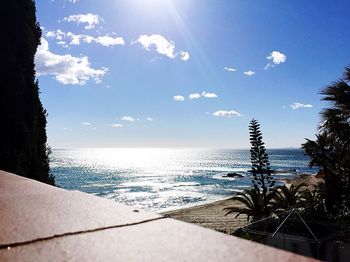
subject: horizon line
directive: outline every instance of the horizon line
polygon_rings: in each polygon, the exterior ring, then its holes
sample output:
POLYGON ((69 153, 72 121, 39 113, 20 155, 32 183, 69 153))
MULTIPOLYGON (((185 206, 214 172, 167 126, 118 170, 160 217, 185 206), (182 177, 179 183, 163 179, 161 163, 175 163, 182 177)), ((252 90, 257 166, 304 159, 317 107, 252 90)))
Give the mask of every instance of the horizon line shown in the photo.
MULTIPOLYGON (((102 149, 180 149, 178 150, 185 149, 189 149, 218 150, 250 150, 250 147, 245 148, 241 148, 221 147, 134 147, 130 146, 132 147, 70 147, 64 148, 60 147, 50 148, 53 150, 75 150, 102 149)), ((272 147, 270 148, 266 148, 266 150, 272 150, 291 149, 303 149, 300 147, 272 147)))

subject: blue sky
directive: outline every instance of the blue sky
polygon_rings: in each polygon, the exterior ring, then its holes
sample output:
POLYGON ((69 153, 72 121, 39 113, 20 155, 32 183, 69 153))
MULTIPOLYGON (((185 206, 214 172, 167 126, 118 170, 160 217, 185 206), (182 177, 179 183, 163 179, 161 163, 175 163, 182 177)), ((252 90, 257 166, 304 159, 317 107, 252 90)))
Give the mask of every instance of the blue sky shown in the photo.
POLYGON ((42 45, 38 49, 36 60, 37 77, 40 83, 42 101, 49 114, 47 130, 50 145, 55 148, 104 147, 190 147, 249 148, 248 124, 253 117, 260 120, 267 148, 299 147, 306 137, 313 139, 319 119, 319 110, 327 104, 320 101, 320 89, 340 77, 345 67, 350 62, 349 1, 315 1, 183 0, 114 0, 109 1, 59 0, 51 1, 37 0, 37 17, 43 29, 42 45))

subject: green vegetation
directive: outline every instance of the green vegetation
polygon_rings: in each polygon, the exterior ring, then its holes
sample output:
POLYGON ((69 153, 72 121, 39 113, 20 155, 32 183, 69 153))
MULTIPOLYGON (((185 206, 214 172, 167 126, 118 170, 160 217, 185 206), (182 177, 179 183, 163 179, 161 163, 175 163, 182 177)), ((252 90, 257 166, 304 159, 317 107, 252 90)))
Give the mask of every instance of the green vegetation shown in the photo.
POLYGON ((31 0, 18 0, 14 1, 3 1, 1 9, 6 10, 1 17, 3 34, 2 45, 2 54, 1 59, 2 67, 0 81, 0 112, 2 124, 0 131, 0 169, 38 180, 50 184, 54 184, 54 178, 49 173, 49 147, 47 146, 46 125, 46 111, 44 110, 39 98, 39 90, 38 83, 35 78, 34 61, 35 52, 40 43, 41 31, 39 24, 37 22, 35 12, 35 3, 31 0))
POLYGON ((275 191, 275 195, 273 199, 274 200, 272 203, 273 210, 278 211, 286 211, 294 207, 297 207, 302 205, 303 203, 301 197, 301 188, 305 186, 305 184, 301 183, 297 185, 292 184, 289 187, 285 185, 277 187, 275 191))
POLYGON ((275 181, 271 175, 270 165, 268 155, 265 148, 264 143, 262 140, 262 134, 260 130, 260 125, 254 118, 251 122, 249 129, 250 131, 250 136, 251 150, 250 148, 252 168, 251 172, 253 176, 252 182, 255 190, 261 192, 266 213, 268 213, 268 207, 269 199, 271 199, 271 194, 273 194, 273 188, 275 181))
POLYGON ((314 218, 327 216, 325 205, 325 186, 324 182, 319 182, 318 184, 314 186, 313 190, 307 189, 303 190, 299 196, 299 201, 301 202, 300 206, 303 207, 302 212, 309 217, 314 217, 314 218))
POLYGON ((250 125, 250 131, 252 174, 252 188, 236 195, 233 199, 243 203, 244 207, 234 207, 226 208, 227 214, 237 212, 237 216, 245 213, 250 221, 255 221, 281 211, 287 211, 297 207, 300 212, 310 218, 323 219, 325 218, 349 224, 350 220, 350 85, 350 68, 346 68, 343 78, 333 83, 322 90, 323 100, 328 102, 329 106, 321 111, 321 122, 319 126, 319 131, 314 141, 308 139, 302 146, 306 154, 310 156, 310 166, 319 166, 324 176, 324 181, 315 186, 313 190, 306 188, 304 184, 274 187, 275 182, 271 174, 270 165, 264 145, 258 122, 253 119, 250 125))
POLYGON ((345 214, 349 213, 350 205, 350 88, 349 84, 350 80, 350 69, 346 68, 343 78, 331 84, 320 92, 323 96, 322 100, 327 101, 329 106, 321 111, 321 122, 319 126, 319 131, 315 141, 307 139, 307 142, 303 146, 305 153, 311 157, 310 166, 317 166, 323 169, 325 181, 325 199, 326 209, 331 215, 345 214))
MULTIPOLYGON (((319 181, 312 189, 310 184, 296 184, 273 187, 273 181, 268 160, 268 156, 263 145, 258 123, 253 119, 250 128, 252 175, 252 188, 236 195, 233 199, 243 204, 242 206, 226 208, 227 214, 237 212, 236 217, 242 214, 246 215, 249 222, 256 222, 235 231, 234 235, 263 243, 272 239, 278 234, 291 246, 300 245, 299 238, 306 240, 304 244, 306 248, 298 251, 322 259, 341 256, 345 243, 349 243, 350 213, 350 69, 346 68, 343 78, 321 90, 322 100, 327 101, 329 105, 321 111, 321 120, 315 141, 308 139, 302 146, 306 154, 310 156, 310 166, 315 166, 320 168, 318 175, 319 181), (332 246, 331 251, 326 248, 332 246)), ((292 250, 287 247, 288 250, 295 252, 294 246, 292 250)))
POLYGON ((242 207, 231 207, 223 209, 228 212, 225 214, 227 215, 231 213, 237 213, 235 217, 237 218, 239 215, 243 214, 247 215, 247 220, 249 221, 253 221, 253 222, 261 219, 269 215, 266 211, 265 206, 262 195, 259 191, 254 188, 253 189, 245 190, 245 193, 239 192, 232 199, 244 204, 244 206, 242 207))
POLYGON ((226 215, 235 212, 239 213, 235 216, 237 217, 241 214, 246 214, 249 220, 255 221, 268 216, 271 214, 271 201, 275 194, 274 187, 275 183, 270 166, 268 155, 266 151, 264 143, 262 140, 262 135, 258 121, 253 119, 250 124, 249 131, 250 129, 251 156, 252 170, 250 171, 252 174, 252 182, 253 188, 245 191, 244 193, 238 193, 233 199, 244 204, 244 208, 236 207, 231 207, 223 209, 227 211, 226 215))

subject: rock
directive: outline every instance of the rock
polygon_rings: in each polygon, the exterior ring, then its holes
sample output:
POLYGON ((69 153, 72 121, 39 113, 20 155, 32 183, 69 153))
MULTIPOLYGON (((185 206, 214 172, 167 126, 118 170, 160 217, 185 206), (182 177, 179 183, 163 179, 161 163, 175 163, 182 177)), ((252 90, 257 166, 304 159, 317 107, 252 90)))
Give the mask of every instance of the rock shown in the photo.
POLYGON ((229 173, 224 176, 225 177, 231 177, 235 178, 236 177, 240 178, 245 177, 243 175, 236 173, 229 173))
MULTIPOLYGON (((253 173, 259 173, 256 171, 252 170, 248 170, 248 172, 253 173)), ((270 170, 272 169, 269 170, 271 174, 273 174, 277 172, 274 170, 270 170)), ((265 174, 268 172, 265 170, 262 172, 265 174)))

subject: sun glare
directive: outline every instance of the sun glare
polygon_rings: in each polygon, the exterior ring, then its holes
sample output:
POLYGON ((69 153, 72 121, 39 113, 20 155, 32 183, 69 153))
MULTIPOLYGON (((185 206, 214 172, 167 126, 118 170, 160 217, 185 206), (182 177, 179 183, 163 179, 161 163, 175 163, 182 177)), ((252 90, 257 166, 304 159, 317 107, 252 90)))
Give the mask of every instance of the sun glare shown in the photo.
POLYGON ((155 14, 161 12, 162 12, 168 8, 172 1, 173 0, 149 0, 145 1, 135 0, 130 0, 132 1, 128 1, 128 5, 133 8, 138 9, 136 10, 145 12, 149 13, 153 13, 155 14))

